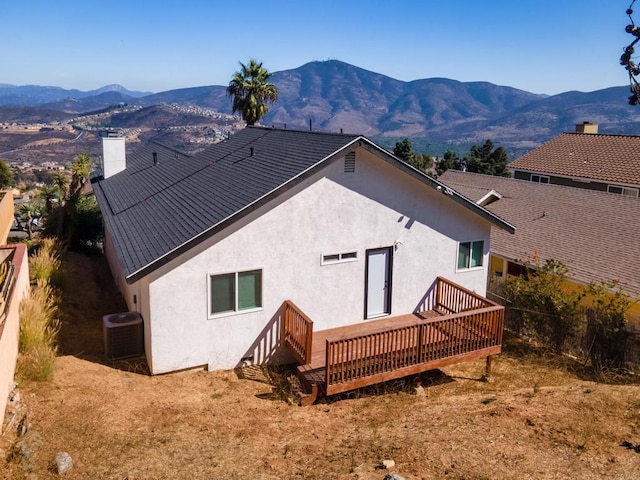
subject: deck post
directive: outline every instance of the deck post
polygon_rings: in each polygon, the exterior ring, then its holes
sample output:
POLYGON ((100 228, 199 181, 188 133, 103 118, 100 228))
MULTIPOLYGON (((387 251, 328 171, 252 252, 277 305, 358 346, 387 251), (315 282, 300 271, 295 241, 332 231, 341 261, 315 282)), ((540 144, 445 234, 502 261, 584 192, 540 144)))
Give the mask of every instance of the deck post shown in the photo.
POLYGON ((492 360, 493 357, 490 355, 486 357, 486 359, 485 372, 482 378, 484 382, 491 382, 491 378, 492 360))

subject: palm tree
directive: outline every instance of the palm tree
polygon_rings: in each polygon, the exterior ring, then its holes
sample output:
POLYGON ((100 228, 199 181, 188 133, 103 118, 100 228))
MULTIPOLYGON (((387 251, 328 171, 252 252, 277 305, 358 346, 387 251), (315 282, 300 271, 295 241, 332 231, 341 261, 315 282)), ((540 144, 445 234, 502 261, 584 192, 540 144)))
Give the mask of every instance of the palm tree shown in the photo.
POLYGON ((268 112, 267 103, 272 103, 276 101, 279 93, 277 87, 272 83, 267 81, 272 75, 269 71, 262 67, 262 62, 258 62, 254 59, 250 59, 248 66, 240 62, 241 70, 235 73, 227 88, 227 95, 233 98, 233 103, 232 108, 233 112, 241 112, 243 118, 248 125, 253 125, 263 117, 268 112))

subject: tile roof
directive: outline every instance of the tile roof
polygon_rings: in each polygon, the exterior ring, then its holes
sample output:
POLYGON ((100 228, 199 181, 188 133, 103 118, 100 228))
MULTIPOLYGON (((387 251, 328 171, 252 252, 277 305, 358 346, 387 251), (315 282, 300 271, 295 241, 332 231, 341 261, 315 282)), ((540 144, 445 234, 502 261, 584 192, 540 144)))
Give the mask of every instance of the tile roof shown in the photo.
MULTIPOLYGON (((132 282, 202 241, 289 186, 311 174, 324 165, 326 161, 354 148, 356 143, 370 150, 434 188, 443 187, 441 183, 419 172, 362 136, 250 127, 240 131, 227 140, 211 146, 198 155, 191 157, 157 145, 145 146, 127 158, 127 169, 106 179, 93 179, 93 187, 108 231, 128 282, 132 282), (158 164, 153 164, 152 151, 157 152, 158 164)), ((500 218, 454 192, 448 192, 451 199, 502 228, 514 229, 500 218)))
POLYGON ((508 166, 515 169, 571 177, 578 177, 623 184, 640 185, 640 136, 572 133, 563 133, 512 162, 508 166))
POLYGON ((491 251, 507 259, 522 260, 536 251, 542 261, 553 259, 561 261, 571 269, 570 277, 577 281, 587 283, 616 278, 627 283, 626 292, 640 299, 640 249, 639 245, 640 219, 640 202, 635 198, 584 189, 538 183, 450 170, 440 177, 441 181, 476 202, 492 189, 503 195, 501 199, 489 204, 486 208, 515 225, 518 229, 513 236, 493 227, 491 235, 491 251))

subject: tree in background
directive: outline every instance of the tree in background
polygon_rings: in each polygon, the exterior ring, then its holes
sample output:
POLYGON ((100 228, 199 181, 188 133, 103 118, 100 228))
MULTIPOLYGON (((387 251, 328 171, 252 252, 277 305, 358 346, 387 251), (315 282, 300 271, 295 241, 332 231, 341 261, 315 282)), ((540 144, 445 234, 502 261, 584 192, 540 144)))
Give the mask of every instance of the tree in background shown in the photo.
POLYGON ((20 205, 16 213, 16 218, 21 222, 19 225, 23 230, 27 232, 28 238, 30 241, 32 238, 35 225, 34 220, 41 216, 41 206, 39 202, 28 202, 20 205))
POLYGON ((14 179, 14 175, 10 168, 4 160, 0 160, 0 189, 4 189, 12 186, 14 179))
POLYGON ((413 147, 411 141, 407 138, 400 141, 397 141, 393 150, 394 155, 403 160, 417 169, 425 173, 426 173, 431 169, 433 162, 431 156, 427 154, 420 154, 413 151, 413 147))
POLYGON ((457 154, 451 150, 447 150, 444 155, 436 164, 436 172, 437 176, 442 175, 445 171, 450 169, 461 170, 462 163, 457 154))
POLYGON ((633 0, 626 12, 631 22, 625 27, 625 31, 633 36, 634 40, 630 44, 626 46, 620 60, 620 64, 623 65, 628 72, 629 76, 631 96, 628 99, 630 105, 637 105, 640 101, 640 84, 637 78, 640 74, 640 67, 638 67, 632 59, 635 44, 640 40, 640 27, 635 26, 632 16, 633 12, 632 8, 636 0, 633 0))
POLYGON ((466 170, 471 172, 497 176, 510 177, 511 175, 507 167, 508 159, 506 152, 502 146, 494 149, 494 145, 492 141, 488 139, 483 145, 479 146, 475 145, 471 147, 469 156, 464 158, 466 165, 466 170))
POLYGON ((45 222, 45 231, 63 241, 74 244, 78 233, 78 206, 82 201, 84 194, 83 190, 89 178, 90 170, 90 158, 88 154, 83 153, 78 155, 71 169, 71 175, 70 179, 61 173, 54 174, 52 187, 45 186, 40 189, 40 196, 44 200, 46 217, 45 222))
POLYGON ((232 108, 233 112, 241 112, 243 119, 249 125, 253 125, 261 119, 268 112, 267 103, 272 103, 276 101, 279 94, 278 90, 274 84, 267 81, 273 75, 262 66, 262 62, 258 62, 251 58, 247 66, 240 61, 241 70, 235 73, 227 88, 227 96, 233 98, 232 108))

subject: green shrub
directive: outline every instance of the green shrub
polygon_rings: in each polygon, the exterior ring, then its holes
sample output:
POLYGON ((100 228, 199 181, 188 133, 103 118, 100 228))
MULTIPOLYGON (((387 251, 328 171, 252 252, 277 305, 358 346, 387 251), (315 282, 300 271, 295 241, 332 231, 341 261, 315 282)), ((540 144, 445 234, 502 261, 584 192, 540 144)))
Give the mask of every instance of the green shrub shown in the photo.
POLYGON ((560 262, 549 260, 541 264, 535 254, 532 260, 533 268, 528 275, 520 277, 510 277, 505 280, 503 286, 504 295, 508 302, 509 315, 519 327, 534 331, 540 339, 551 344, 557 352, 561 352, 566 340, 574 335, 583 318, 583 314, 580 303, 584 296, 584 291, 571 289, 567 285, 568 268, 560 262))
POLYGON ((599 371, 611 368, 618 368, 624 366, 627 335, 626 328, 628 311, 631 306, 631 298, 624 291, 619 281, 614 280, 607 282, 601 282, 597 284, 590 284, 588 288, 589 297, 589 305, 587 310, 588 324, 588 337, 590 341, 589 356, 593 367, 599 371))

